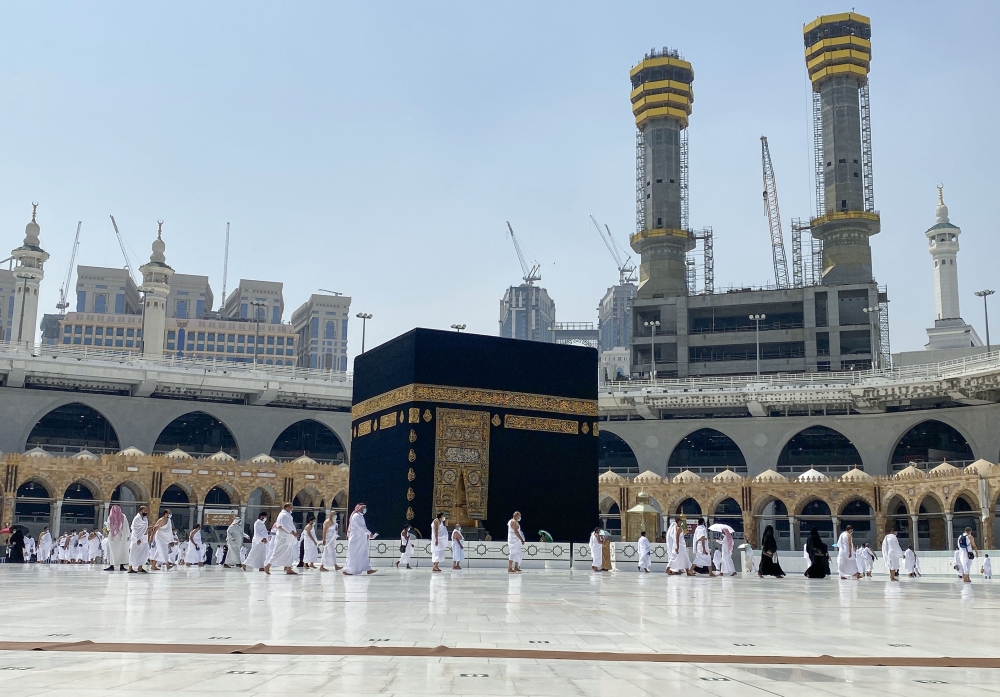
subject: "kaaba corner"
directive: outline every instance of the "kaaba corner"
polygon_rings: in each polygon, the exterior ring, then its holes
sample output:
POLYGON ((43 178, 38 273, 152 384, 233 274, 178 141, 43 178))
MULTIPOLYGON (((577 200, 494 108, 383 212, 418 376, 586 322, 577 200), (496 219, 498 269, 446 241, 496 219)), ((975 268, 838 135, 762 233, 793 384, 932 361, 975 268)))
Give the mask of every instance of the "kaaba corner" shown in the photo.
POLYGON ((598 486, 597 351, 593 348, 535 342, 417 328, 355 358, 349 505, 368 504, 367 527, 391 539, 405 524, 412 524, 424 538, 429 536, 431 519, 443 511, 451 523, 460 523, 471 539, 488 531, 496 539, 505 539, 507 522, 515 510, 521 511, 526 540, 538 539, 538 531, 545 530, 558 540, 582 540, 598 522, 598 486))

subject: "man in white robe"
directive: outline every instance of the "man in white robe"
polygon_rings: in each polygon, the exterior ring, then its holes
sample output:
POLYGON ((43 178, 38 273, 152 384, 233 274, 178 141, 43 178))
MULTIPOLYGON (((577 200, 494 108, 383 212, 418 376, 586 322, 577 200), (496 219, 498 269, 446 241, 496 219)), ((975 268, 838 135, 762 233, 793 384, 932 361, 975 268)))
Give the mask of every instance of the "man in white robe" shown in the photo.
POLYGON ((915 577, 915 561, 916 557, 912 545, 905 551, 903 562, 903 570, 909 577, 915 577))
POLYGON ((985 579, 990 580, 992 577, 992 566, 991 561, 988 554, 985 554, 983 563, 982 568, 982 572, 985 579))
POLYGON ((196 524, 190 531, 186 550, 184 556, 185 565, 201 567, 204 565, 204 547, 202 539, 201 524, 196 524))
POLYGON ((37 559, 38 563, 47 563, 50 559, 53 546, 53 542, 51 534, 48 527, 44 527, 39 537, 37 559))
POLYGON ((302 565, 306 568, 314 568, 319 558, 319 543, 313 531, 315 523, 311 518, 304 526, 301 536, 302 544, 302 565))
POLYGON ((117 567, 122 571, 127 571, 129 556, 129 546, 130 532, 127 520, 120 507, 116 504, 111 506, 106 526, 109 532, 107 537, 108 547, 108 566, 105 571, 115 571, 117 567))
POLYGON ((173 567, 171 559, 171 545, 174 540, 174 534, 172 520, 172 512, 168 509, 164 509, 163 513, 154 525, 150 533, 150 537, 153 542, 153 557, 150 570, 161 570, 161 564, 165 565, 167 570, 173 567))
POLYGON ((854 550, 852 536, 853 530, 853 526, 847 525, 846 529, 841 533, 838 539, 838 569, 839 575, 842 580, 846 580, 852 578, 856 580, 860 578, 860 574, 856 556, 854 550))
POLYGON ((519 511, 515 511, 512 517, 508 522, 507 527, 508 532, 507 541, 509 551, 508 558, 508 573, 521 573, 520 565, 522 561, 522 550, 525 540, 521 526, 521 515, 519 511))
POLYGON ((248 567, 262 570, 266 563, 268 551, 268 542, 269 536, 266 522, 267 518, 267 513, 260 513, 254 524, 251 549, 243 565, 243 569, 247 570, 248 567))
POLYGON ((976 545, 974 535, 971 527, 966 527, 963 534, 958 538, 957 545, 960 554, 959 559, 961 563, 961 571, 963 582, 967 583, 971 583, 971 576, 973 565, 978 549, 976 545))
POLYGON ((148 527, 149 529, 148 512, 147 506, 141 506, 133 519, 130 530, 129 573, 145 572, 144 565, 148 562, 149 554, 148 527))
POLYGON ((24 537, 24 557, 25 563, 30 563, 33 561, 32 556, 36 554, 36 540, 29 534, 24 537))
POLYGON ((216 565, 222 565, 225 556, 226 550, 226 546, 224 543, 217 545, 214 555, 214 560, 216 565))
POLYGON ((703 518, 699 518, 697 526, 695 530, 693 545, 694 553, 693 568, 696 573, 709 575, 710 577, 714 575, 711 570, 711 557, 710 553, 708 531, 703 518))
POLYGON ((603 560, 603 549, 601 531, 599 526, 594 529, 589 540, 589 546, 592 558, 592 572, 599 572, 602 570, 603 560))
POLYGON ((448 535, 444 514, 439 512, 436 516, 431 525, 432 572, 441 572, 439 565, 445 561, 447 547, 448 543, 447 539, 448 535))
POLYGON ((241 567, 242 563, 240 552, 245 537, 242 522, 239 516, 236 516, 226 531, 226 554, 223 563, 224 568, 241 567))
POLYGON ((695 575, 686 544, 685 535, 686 523, 683 519, 675 525, 672 538, 668 538, 668 547, 672 554, 672 558, 668 565, 667 573, 672 575, 677 574, 695 575))
POLYGON ((264 572, 270 576, 270 569, 272 565, 283 567, 287 575, 297 575, 293 568, 298 562, 299 554, 298 533, 292 515, 293 503, 286 503, 277 518, 275 525, 275 539, 272 557, 264 567, 264 572))
POLYGON ((898 581, 899 568, 901 560, 904 556, 898 541, 895 529, 884 537, 882 545, 883 559, 890 576, 890 581, 898 581))
POLYGON ((456 524, 451 537, 451 542, 453 565, 453 570, 461 570, 461 562, 465 560, 464 547, 465 538, 462 534, 460 525, 456 524))
POLYGON ((325 520, 322 531, 323 545, 323 550, 320 565, 320 571, 341 570, 342 567, 337 564, 336 540, 339 532, 339 528, 336 514, 333 514, 325 520))
POLYGON ((672 575, 671 567, 670 566, 674 558, 674 548, 673 541, 676 535, 676 520, 671 519, 664 536, 664 540, 666 544, 667 558, 667 564, 665 571, 668 575, 672 575))
POLYGON ((651 559, 651 550, 650 543, 645 531, 641 531, 637 544, 638 560, 638 572, 650 573, 651 559))
POLYGON ((373 574, 377 571, 371 568, 370 559, 370 547, 369 542, 374 536, 367 528, 364 516, 367 511, 367 506, 360 502, 355 508, 349 520, 347 533, 348 545, 345 564, 342 573, 348 575, 373 574))
POLYGON ((411 556, 414 550, 414 545, 412 531, 412 526, 407 525, 401 530, 400 543, 400 558, 395 564, 398 569, 401 564, 407 569, 411 568, 410 564, 411 556))
POLYGON ((721 562, 719 565, 719 571, 721 576, 735 576, 736 572, 735 565, 732 556, 735 544, 732 534, 728 528, 723 528, 722 532, 723 536, 721 547, 721 562))

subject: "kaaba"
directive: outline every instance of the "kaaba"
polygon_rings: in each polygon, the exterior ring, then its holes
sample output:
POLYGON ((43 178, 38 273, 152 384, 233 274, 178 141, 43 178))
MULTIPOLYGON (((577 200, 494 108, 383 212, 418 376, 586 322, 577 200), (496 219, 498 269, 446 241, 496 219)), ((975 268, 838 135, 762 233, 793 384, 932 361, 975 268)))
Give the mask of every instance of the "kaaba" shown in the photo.
POLYGON ((440 512, 465 528, 485 528, 495 540, 506 540, 506 524, 515 510, 521 511, 526 541, 537 540, 540 529, 561 541, 583 540, 599 521, 598 492, 597 349, 417 328, 355 358, 349 498, 351 509, 359 502, 367 503, 367 528, 392 539, 408 522, 426 538, 433 518, 440 512))

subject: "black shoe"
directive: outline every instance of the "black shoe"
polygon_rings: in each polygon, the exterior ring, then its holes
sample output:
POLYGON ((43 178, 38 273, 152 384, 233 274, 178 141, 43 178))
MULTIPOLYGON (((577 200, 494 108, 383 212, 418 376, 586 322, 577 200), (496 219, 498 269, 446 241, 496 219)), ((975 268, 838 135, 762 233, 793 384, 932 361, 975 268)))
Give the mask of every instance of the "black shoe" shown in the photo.
POLYGON ((128 570, 127 565, 121 564, 119 568, 120 571, 126 571, 128 570))
POLYGON ((115 569, 113 565, 104 569, 104 571, 115 571, 115 569))

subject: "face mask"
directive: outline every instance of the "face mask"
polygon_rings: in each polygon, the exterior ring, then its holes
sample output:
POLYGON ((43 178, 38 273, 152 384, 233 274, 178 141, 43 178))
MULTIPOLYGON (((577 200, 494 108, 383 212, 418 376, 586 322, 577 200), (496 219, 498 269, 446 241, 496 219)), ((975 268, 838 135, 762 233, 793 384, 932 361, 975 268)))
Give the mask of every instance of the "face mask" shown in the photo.
POLYGON ((362 514, 366 514, 367 512, 367 508, 364 508, 361 510, 362 514))

